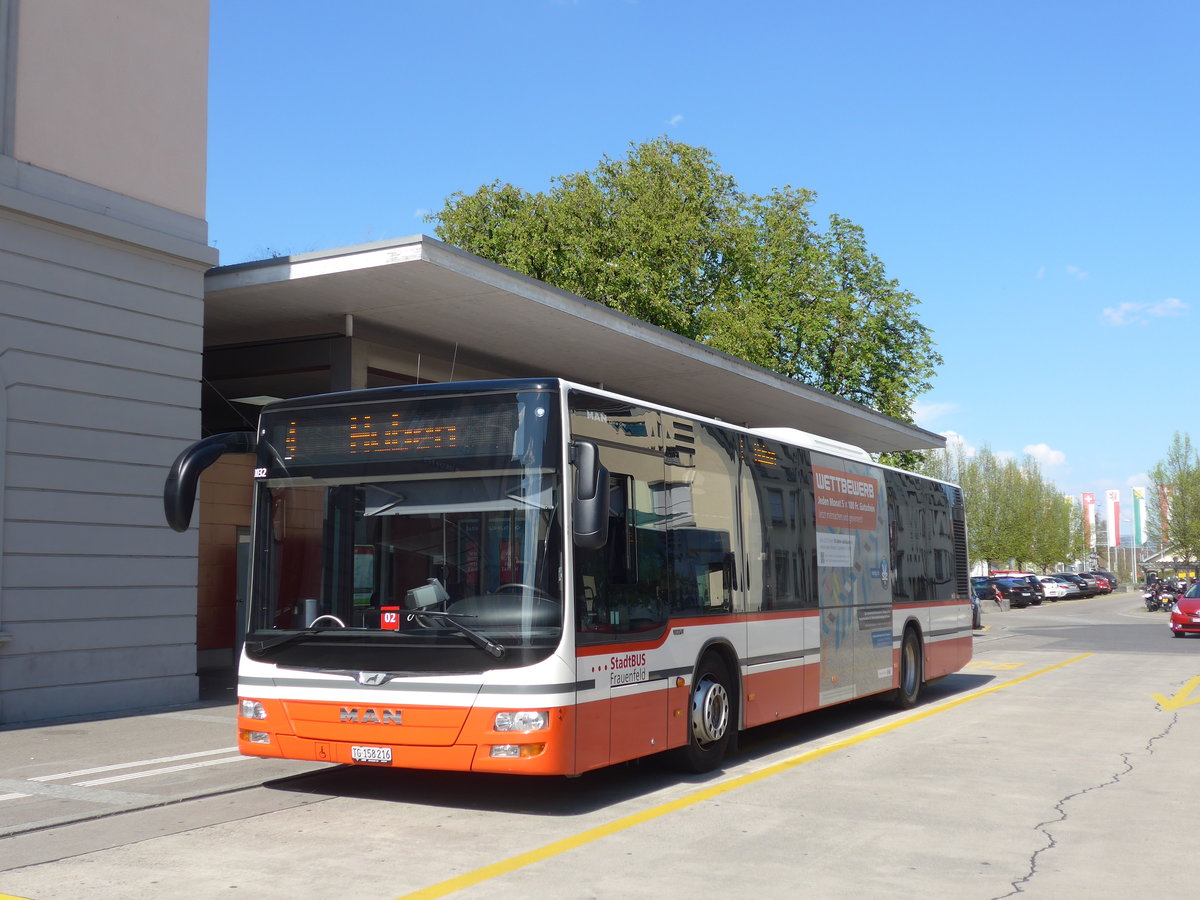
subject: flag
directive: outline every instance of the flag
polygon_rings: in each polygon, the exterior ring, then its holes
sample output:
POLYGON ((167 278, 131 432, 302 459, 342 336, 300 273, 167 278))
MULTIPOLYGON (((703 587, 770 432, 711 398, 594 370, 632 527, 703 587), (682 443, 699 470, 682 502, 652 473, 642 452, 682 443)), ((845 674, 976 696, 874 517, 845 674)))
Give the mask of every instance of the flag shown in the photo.
POLYGON ((1132 488, 1133 500, 1134 545, 1138 547, 1142 546, 1146 543, 1145 522, 1145 509, 1146 487, 1136 487, 1132 488))
POLYGON ((1120 546, 1120 494, 1118 490, 1106 490, 1106 515, 1108 523, 1107 532, 1107 546, 1111 548, 1120 546))
POLYGON ((1095 493, 1085 492, 1082 497, 1085 545, 1090 550, 1094 550, 1096 546, 1095 523, 1096 514, 1095 493))

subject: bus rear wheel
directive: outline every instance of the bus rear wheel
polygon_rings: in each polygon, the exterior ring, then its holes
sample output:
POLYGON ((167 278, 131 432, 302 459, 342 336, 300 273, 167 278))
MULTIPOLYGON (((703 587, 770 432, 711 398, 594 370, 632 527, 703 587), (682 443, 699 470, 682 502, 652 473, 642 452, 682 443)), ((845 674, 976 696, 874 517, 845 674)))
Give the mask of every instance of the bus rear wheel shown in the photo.
POLYGON ((915 706, 919 698, 923 682, 923 672, 920 643, 912 629, 906 629, 901 647, 899 684, 893 700, 895 707, 902 709, 910 709, 915 706))
POLYGON ((689 708, 689 738, 687 744, 674 752, 673 763, 682 770, 693 773, 701 773, 713 770, 721 763, 731 746, 736 729, 731 677, 727 667, 719 657, 710 654, 704 658, 696 671, 693 683, 689 708))

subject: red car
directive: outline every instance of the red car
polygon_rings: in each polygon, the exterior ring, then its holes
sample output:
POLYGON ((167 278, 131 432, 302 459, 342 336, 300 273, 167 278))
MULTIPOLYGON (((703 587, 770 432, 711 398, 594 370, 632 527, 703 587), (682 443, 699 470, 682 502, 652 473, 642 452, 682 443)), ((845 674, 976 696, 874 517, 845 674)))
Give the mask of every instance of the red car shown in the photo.
POLYGON ((1175 603, 1171 608, 1170 615, 1170 627, 1173 637, 1182 637, 1188 634, 1200 634, 1200 583, 1190 587, 1175 603))

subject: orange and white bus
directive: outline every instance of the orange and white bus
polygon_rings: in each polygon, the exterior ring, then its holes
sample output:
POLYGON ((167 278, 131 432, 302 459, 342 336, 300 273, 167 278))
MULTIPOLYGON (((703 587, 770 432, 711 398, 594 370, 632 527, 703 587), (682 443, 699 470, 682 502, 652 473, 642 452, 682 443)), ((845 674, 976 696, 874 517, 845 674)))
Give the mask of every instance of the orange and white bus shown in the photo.
POLYGON ((743 729, 860 697, 890 693, 902 708, 916 704, 923 682, 960 670, 972 653, 970 593, 962 492, 957 487, 876 464, 864 450, 790 429, 748 429, 554 378, 418 385, 286 400, 264 408, 256 434, 208 437, 180 455, 167 482, 165 501, 171 527, 187 529, 199 471, 226 450, 257 448, 247 631, 238 674, 240 749, 249 755, 408 768, 569 775, 669 750, 685 769, 702 772, 719 765, 743 729))

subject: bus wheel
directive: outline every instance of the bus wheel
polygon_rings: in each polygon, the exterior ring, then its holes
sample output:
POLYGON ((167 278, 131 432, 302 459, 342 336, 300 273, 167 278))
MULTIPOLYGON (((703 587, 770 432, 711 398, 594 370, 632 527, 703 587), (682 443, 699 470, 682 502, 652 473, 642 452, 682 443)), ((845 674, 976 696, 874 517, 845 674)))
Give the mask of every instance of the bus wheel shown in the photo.
POLYGON ((678 768, 693 773, 709 772, 720 764, 730 747, 735 732, 734 709, 731 697, 731 678, 725 665, 716 655, 708 655, 702 661, 696 672, 692 689, 690 708, 690 726, 688 743, 675 752, 674 761, 678 768))
POLYGON ((919 697, 923 681, 922 664, 920 643, 912 629, 906 629, 901 648, 899 686, 895 693, 894 702, 895 706, 901 709, 909 709, 915 706, 919 697))

